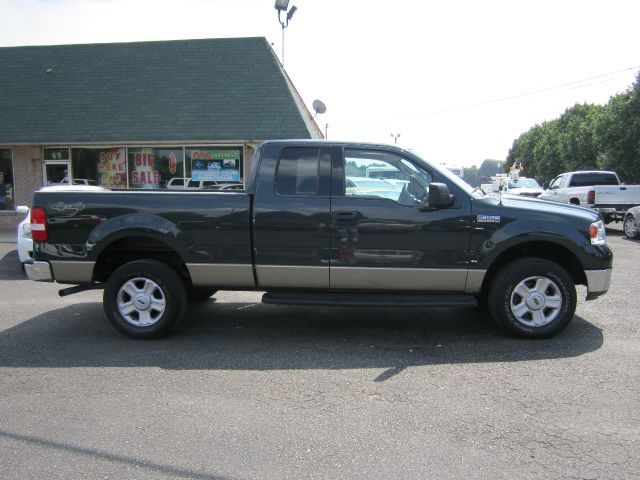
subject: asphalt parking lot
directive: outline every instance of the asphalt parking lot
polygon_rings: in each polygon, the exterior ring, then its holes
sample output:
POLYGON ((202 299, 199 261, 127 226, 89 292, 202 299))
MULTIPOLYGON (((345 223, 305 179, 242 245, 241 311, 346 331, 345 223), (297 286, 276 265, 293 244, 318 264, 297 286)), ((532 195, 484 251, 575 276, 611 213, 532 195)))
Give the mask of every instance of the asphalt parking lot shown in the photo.
POLYGON ((518 478, 639 478, 640 466, 640 242, 627 240, 618 229, 608 231, 608 241, 616 257, 610 293, 587 303, 581 286, 577 315, 567 330, 551 340, 526 341, 507 338, 477 309, 439 310, 328 309, 260 305, 260 294, 223 292, 207 303, 189 308, 189 320, 177 334, 159 341, 139 342, 120 336, 108 324, 101 307, 101 292, 88 292, 64 298, 57 297, 58 286, 27 281, 19 267, 14 244, 0 242, 0 479, 61 478, 333 479, 518 478))

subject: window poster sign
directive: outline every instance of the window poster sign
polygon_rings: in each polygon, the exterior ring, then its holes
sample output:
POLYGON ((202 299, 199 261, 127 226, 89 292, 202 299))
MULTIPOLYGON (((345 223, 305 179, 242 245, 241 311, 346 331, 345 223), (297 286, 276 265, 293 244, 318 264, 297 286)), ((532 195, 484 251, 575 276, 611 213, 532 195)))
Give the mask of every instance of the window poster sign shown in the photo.
POLYGON ((106 188, 126 188, 126 175, 125 152, 125 148, 114 148, 107 150, 100 150, 98 160, 98 184, 106 188))
POLYGON ((138 188, 155 189, 160 187, 160 176, 157 168, 154 150, 153 148, 137 148, 135 149, 129 149, 130 188, 138 188))
POLYGON ((241 148, 233 149, 229 148, 225 149, 217 148, 203 147, 201 148, 187 148, 187 159, 191 165, 191 177, 193 180, 200 181, 241 182, 241 148))

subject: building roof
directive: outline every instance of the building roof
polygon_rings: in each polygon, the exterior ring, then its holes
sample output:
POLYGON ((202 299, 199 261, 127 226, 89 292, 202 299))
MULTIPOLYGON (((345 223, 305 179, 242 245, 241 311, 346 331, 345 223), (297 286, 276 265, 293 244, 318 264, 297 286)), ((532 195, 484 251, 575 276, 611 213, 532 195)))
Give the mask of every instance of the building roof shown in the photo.
POLYGON ((13 47, 0 47, 0 144, 19 144, 128 142, 241 141, 287 138, 318 138, 321 133, 281 67, 271 47, 263 37, 125 43, 13 47))

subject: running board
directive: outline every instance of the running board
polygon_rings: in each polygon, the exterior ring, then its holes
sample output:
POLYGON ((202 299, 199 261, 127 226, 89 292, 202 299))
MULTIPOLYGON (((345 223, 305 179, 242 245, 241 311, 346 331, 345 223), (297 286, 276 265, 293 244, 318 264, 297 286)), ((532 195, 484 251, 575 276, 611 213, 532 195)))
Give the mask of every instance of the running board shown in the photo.
POLYGON ((318 292, 266 292, 262 298, 262 303, 270 304, 316 306, 341 306, 364 307, 471 307, 478 306, 475 296, 454 294, 449 295, 443 294, 426 295, 422 294, 391 294, 369 293, 346 293, 338 292, 334 293, 318 292))

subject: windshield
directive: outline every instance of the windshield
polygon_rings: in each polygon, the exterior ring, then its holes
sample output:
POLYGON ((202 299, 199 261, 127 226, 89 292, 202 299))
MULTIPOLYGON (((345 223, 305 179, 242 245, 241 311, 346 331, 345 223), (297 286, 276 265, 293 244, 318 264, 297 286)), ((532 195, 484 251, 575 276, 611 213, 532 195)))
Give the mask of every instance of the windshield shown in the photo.
MULTIPOLYGON (((437 168, 437 169, 441 175, 445 177, 461 189, 470 195, 474 198, 484 198, 485 196, 481 190, 477 188, 475 189, 462 179, 444 167, 437 168)), ((431 165, 420 154, 412 150, 411 153, 420 160, 426 164, 431 165)))

